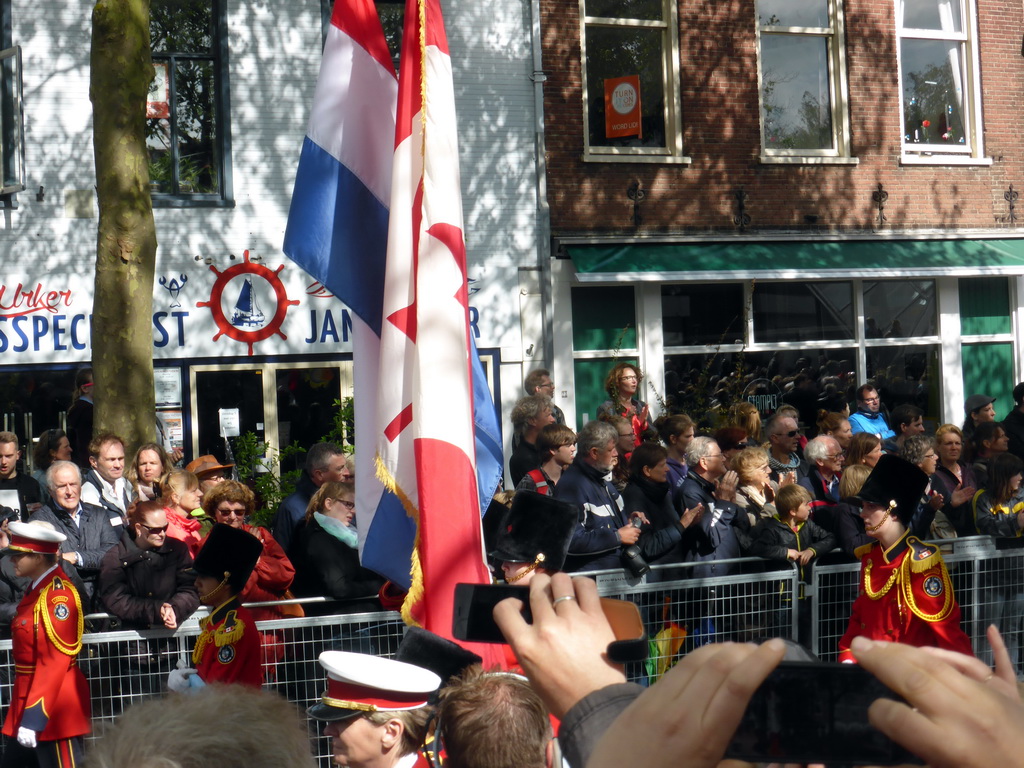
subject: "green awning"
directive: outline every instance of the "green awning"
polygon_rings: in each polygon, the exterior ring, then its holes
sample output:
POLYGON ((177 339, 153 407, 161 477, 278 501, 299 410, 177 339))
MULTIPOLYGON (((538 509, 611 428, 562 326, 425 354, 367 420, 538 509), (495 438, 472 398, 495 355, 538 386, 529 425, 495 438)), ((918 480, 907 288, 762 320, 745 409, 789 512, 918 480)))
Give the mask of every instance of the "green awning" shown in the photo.
POLYGON ((884 240, 713 242, 585 244, 566 243, 565 247, 575 266, 578 278, 583 281, 602 281, 612 279, 644 280, 750 278, 812 278, 850 276, 932 276, 978 274, 1024 274, 1024 239, 961 239, 955 240, 923 239, 919 240, 884 240))

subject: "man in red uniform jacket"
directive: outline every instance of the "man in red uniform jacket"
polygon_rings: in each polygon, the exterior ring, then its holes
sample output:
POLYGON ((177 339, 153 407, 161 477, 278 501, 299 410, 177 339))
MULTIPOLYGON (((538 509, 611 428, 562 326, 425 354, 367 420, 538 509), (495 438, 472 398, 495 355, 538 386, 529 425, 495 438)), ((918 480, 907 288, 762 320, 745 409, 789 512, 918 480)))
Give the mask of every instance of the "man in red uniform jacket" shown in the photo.
POLYGON ((197 556, 193 568, 201 602, 211 608, 211 614, 200 622, 201 632, 196 641, 192 657, 195 669, 173 670, 167 680, 170 690, 182 690, 212 683, 238 683, 260 688, 264 680, 261 642, 252 614, 240 604, 239 597, 264 547, 257 538, 243 531, 218 522, 213 528, 205 544, 197 556))
POLYGON ((42 768, 73 768, 81 760, 83 736, 90 732, 90 704, 88 684, 75 662, 82 645, 83 617, 79 595, 58 563, 58 548, 66 537, 44 522, 26 523, 10 523, 12 557, 16 575, 32 580, 30 589, 20 603, 12 625, 12 635, 15 678, 10 707, 2 731, 8 738, 16 738, 19 747, 9 743, 3 762, 5 767, 37 764, 42 768))
POLYGON ((922 647, 933 646, 973 655, 971 642, 960 626, 960 610, 954 595, 951 581, 938 548, 909 534, 908 527, 927 483, 927 476, 919 468, 894 455, 885 455, 880 459, 857 496, 862 505, 861 513, 866 532, 877 541, 855 551, 862 559, 859 595, 854 603, 848 628, 839 644, 839 662, 855 662, 849 648, 853 638, 859 636, 922 647))

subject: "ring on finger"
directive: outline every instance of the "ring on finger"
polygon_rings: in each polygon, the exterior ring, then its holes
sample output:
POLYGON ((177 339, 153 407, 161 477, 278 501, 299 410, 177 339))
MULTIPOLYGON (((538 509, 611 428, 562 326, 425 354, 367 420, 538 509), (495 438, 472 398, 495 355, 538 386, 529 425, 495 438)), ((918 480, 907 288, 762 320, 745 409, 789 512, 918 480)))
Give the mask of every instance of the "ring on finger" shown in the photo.
POLYGON ((553 600, 552 605, 555 606, 561 602, 565 601, 576 600, 575 595, 563 595, 553 600))

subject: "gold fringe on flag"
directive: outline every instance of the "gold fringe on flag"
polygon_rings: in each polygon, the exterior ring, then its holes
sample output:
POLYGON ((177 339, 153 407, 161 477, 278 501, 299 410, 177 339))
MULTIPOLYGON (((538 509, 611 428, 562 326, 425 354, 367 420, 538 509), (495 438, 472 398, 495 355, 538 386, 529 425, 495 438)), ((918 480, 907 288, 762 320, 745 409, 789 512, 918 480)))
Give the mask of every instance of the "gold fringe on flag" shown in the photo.
POLYGON ((375 457, 375 474, 386 490, 394 494, 399 498, 406 513, 414 522, 416 534, 411 555, 410 570, 410 587, 402 605, 401 614, 406 625, 420 627, 420 623, 413 617, 413 607, 421 601, 424 595, 423 573, 419 555, 420 543, 420 514, 418 509, 400 487, 392 474, 387 468, 378 453, 375 457))

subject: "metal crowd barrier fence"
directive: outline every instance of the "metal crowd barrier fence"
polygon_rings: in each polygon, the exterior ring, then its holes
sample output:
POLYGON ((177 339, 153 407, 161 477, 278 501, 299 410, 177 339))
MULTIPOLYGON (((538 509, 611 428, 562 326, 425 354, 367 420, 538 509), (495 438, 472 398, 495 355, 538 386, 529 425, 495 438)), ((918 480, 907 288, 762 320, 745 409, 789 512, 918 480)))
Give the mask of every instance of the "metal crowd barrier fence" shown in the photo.
MULTIPOLYGON (((845 631, 858 586, 859 563, 815 566, 804 585, 795 566, 752 558, 739 559, 710 562, 654 566, 644 577, 634 578, 622 570, 589 572, 602 596, 626 599, 637 604, 651 642, 648 662, 631 664, 627 670, 630 678, 647 685, 657 680, 685 654, 707 643, 721 641, 753 641, 773 637, 798 638, 823 660, 836 660, 838 640, 845 631)), ((348 650, 389 657, 396 653, 404 632, 403 621, 395 611, 276 619, 256 623, 264 641, 265 688, 278 692, 303 710, 318 700, 326 683, 317 659, 324 649, 348 650)), ((113 721, 127 706, 165 691, 167 675, 175 666, 191 666, 191 650, 199 630, 197 614, 172 633, 164 630, 86 632, 79 661, 91 688, 94 727, 113 721)), ((1024 672, 1022 625, 1024 621, 1024 549, 1000 550, 989 536, 940 542, 962 612, 962 623, 980 659, 991 662, 984 633, 989 623, 996 623, 1001 629, 1019 673, 1024 672)), ((10 701, 13 672, 10 639, 0 641, 0 705, 10 701)), ((330 766, 329 745, 316 724, 309 724, 312 749, 323 768, 330 766)), ((103 615, 90 618, 102 626, 103 615)))
POLYGON ((633 601, 637 604, 650 640, 650 652, 646 664, 630 664, 626 674, 633 680, 645 684, 655 682, 683 655, 710 642, 733 641, 745 642, 778 637, 798 637, 800 608, 804 595, 797 568, 752 557, 709 562, 653 566, 644 577, 636 578, 621 570, 589 572, 597 580, 599 595, 633 601))

